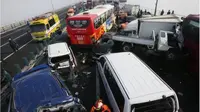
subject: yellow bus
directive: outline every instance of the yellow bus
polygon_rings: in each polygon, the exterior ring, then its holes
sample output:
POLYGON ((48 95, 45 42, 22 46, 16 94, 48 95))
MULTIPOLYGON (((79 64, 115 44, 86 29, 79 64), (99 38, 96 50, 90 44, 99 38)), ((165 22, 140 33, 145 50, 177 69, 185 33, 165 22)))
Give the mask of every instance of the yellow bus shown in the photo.
POLYGON ((51 37, 55 36, 56 33, 60 35, 62 33, 60 21, 58 15, 54 13, 50 12, 48 13, 46 13, 33 19, 30 23, 31 34, 33 39, 33 40, 40 41, 51 38, 51 37))

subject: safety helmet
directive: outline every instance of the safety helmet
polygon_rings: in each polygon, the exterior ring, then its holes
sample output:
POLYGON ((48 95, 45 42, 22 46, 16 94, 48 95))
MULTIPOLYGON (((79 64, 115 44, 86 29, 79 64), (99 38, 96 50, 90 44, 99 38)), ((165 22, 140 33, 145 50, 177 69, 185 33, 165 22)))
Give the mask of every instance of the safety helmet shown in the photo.
POLYGON ((95 109, 97 110, 101 110, 103 105, 103 101, 101 100, 97 100, 95 104, 95 109))

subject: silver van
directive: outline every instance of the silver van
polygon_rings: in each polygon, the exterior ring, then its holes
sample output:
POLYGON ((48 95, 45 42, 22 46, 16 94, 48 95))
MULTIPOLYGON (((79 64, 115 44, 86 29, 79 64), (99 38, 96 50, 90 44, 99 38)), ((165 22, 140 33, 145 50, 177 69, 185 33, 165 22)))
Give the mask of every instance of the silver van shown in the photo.
MULTIPOLYGON (((176 94, 174 90, 165 82, 151 69, 142 61, 135 55, 133 53, 129 52, 124 52, 120 53, 113 53, 104 55, 99 58, 97 62, 97 75, 102 82, 106 92, 111 107, 113 112, 168 112, 178 112, 179 110, 179 102, 176 94)), ((99 86, 98 84, 97 87, 99 86)), ((100 91, 102 90, 97 90, 100 91)))

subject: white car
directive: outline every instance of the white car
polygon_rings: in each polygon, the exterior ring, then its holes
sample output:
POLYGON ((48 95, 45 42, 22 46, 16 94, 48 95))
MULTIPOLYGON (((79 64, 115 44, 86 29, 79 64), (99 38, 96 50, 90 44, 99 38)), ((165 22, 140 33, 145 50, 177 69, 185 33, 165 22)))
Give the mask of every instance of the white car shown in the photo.
POLYGON ((56 43, 49 45, 48 46, 48 64, 53 67, 56 64, 58 64, 58 69, 61 69, 70 68, 70 66, 73 68, 77 66, 76 58, 75 57, 73 53, 73 52, 70 47, 69 48, 66 42, 59 42, 61 43, 56 43))
POLYGON ((103 90, 96 90, 97 94, 104 93, 100 91, 105 91, 111 107, 113 112, 169 112, 179 112, 179 103, 178 98, 174 90, 165 82, 143 62, 136 56, 130 52, 123 52, 121 53, 114 53, 103 55, 98 59, 97 64, 97 77, 99 84, 99 86, 97 82, 97 87, 103 90))

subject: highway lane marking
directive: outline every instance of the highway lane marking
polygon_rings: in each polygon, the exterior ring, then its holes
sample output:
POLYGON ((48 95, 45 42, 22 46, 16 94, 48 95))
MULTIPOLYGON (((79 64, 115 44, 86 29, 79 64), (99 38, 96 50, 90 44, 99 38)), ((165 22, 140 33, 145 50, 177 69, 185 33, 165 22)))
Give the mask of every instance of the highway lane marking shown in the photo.
POLYGON ((7 36, 12 34, 20 30, 23 30, 27 28, 27 25, 25 28, 19 29, 16 30, 12 32, 7 34, 8 35, 1 36, 1 38, 3 38, 7 37, 7 36))
MULTIPOLYGON (((31 40, 19 48, 19 50, 20 50, 28 44, 33 41, 33 39, 31 40)), ((14 52, 10 54, 3 59, 4 60, 5 60, 14 54, 16 52, 14 52)), ((64 27, 62 31, 63 32, 65 32, 66 27, 64 27)), ((0 63, 2 62, 1 60, 0 63)))
MULTIPOLYGON (((33 41, 33 39, 31 40, 22 46, 20 47, 18 51, 20 50, 31 42, 33 41)), ((3 59, 4 60, 5 60, 14 54, 16 52, 14 52, 10 54, 3 59)), ((0 63, 2 62, 1 60, 0 63)))
MULTIPOLYGON (((13 40, 16 40, 21 37, 25 35, 25 34, 29 34, 27 33, 28 32, 24 33, 13 40)), ((10 43, 8 42, 6 42, 6 43, 0 46, 1 47, 5 46, 6 45, 10 43)))

